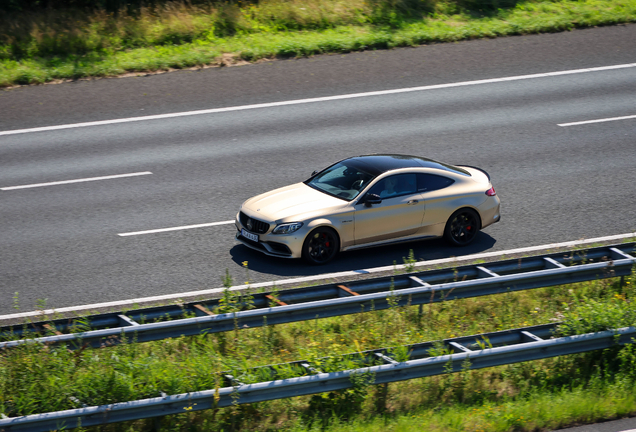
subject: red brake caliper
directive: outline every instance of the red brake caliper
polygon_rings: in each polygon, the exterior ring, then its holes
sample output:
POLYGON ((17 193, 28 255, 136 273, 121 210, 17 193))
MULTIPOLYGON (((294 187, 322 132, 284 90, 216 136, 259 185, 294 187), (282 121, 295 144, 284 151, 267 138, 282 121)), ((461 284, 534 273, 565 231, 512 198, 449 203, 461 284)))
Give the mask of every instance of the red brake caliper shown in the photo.
MULTIPOLYGON (((329 241, 326 241, 325 243, 325 247, 329 247, 329 241)), ((323 234, 323 238, 327 237, 327 235, 325 234, 323 234)))

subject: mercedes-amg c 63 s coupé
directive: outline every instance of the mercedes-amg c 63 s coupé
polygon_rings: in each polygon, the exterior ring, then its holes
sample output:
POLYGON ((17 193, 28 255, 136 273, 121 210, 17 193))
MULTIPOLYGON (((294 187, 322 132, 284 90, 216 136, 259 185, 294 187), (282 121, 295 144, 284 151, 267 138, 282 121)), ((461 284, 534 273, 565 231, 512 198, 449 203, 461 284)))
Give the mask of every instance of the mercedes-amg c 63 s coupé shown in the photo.
POLYGON ((246 246, 271 256, 290 258, 303 258, 311 264, 325 264, 334 258, 338 252, 405 241, 443 237, 452 245, 461 246, 471 243, 480 230, 500 220, 500 201, 491 183, 490 177, 484 170, 469 166, 455 166, 416 156, 400 155, 364 155, 342 160, 312 175, 308 180, 271 191, 251 198, 243 203, 236 217, 237 239, 246 246))

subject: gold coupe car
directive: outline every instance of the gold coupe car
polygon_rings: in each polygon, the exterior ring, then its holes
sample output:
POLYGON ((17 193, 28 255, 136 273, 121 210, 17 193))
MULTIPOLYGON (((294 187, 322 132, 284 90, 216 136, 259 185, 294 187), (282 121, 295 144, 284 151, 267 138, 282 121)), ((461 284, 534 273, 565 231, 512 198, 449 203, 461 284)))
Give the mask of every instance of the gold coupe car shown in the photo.
POLYGON ((236 217, 237 239, 246 246, 271 256, 290 258, 303 258, 311 264, 324 264, 330 261, 341 251, 422 239, 443 237, 452 245, 463 246, 472 242, 479 230, 500 220, 500 201, 490 181, 490 177, 483 169, 467 166, 455 166, 416 156, 379 154, 353 157, 338 162, 312 175, 308 180, 271 191, 249 199, 243 203, 236 217))

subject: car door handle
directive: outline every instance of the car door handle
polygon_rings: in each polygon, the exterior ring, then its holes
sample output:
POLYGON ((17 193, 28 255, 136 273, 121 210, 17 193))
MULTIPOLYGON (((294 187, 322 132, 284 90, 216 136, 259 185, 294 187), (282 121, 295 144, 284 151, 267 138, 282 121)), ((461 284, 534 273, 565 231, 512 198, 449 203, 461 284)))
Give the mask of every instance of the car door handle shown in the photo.
POLYGON ((409 200, 407 204, 409 205, 416 204, 420 201, 416 200, 409 200))

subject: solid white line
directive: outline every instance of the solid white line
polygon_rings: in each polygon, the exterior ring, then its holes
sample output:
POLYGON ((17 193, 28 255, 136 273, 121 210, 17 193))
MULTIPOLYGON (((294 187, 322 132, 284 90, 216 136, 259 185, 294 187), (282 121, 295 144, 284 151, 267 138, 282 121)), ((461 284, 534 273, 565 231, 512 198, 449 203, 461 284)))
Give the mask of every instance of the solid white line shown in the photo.
POLYGON ((11 190, 31 188, 75 183, 95 181, 101 180, 105 180, 128 177, 139 176, 152 174, 152 172, 139 172, 137 173, 123 174, 97 177, 69 180, 52 182, 35 184, 6 187, 0 188, 0 190, 11 190))
MULTIPOLYGON (((200 297, 223 292, 226 288, 216 288, 212 289, 173 294, 102 303, 36 311, 6 315, 0 315, 0 320, 5 320, 38 316, 44 317, 58 313, 88 311, 100 308, 127 307, 140 303, 164 301, 181 301, 185 298, 195 296, 200 297)), ((519 253, 525 253, 543 250, 549 250, 624 239, 636 238, 636 232, 624 234, 581 240, 528 247, 502 251, 498 251, 426 261, 415 262, 414 267, 418 267, 451 263, 456 264, 491 257, 502 257, 519 253)), ((374 268, 325 274, 244 285, 239 285, 228 288, 233 291, 245 289, 246 287, 255 288, 296 284, 320 280, 325 280, 362 274, 370 274, 404 269, 407 265, 394 265, 374 268)))
POLYGON ((293 105, 339 100, 414 92, 495 83, 567 75, 636 67, 636 63, 582 69, 517 76, 434 85, 361 93, 295 100, 211 109, 127 118, 43 127, 4 131, 0 132, 0 136, 65 129, 104 125, 170 118, 237 111, 293 105))
POLYGON ((123 233, 119 233, 118 236, 130 236, 148 234, 158 233, 165 232, 190 229, 206 227, 221 225, 230 224, 234 223, 234 219, 229 221, 226 221, 200 224, 184 226, 175 227, 159 229, 131 232, 123 233))
POLYGON ((608 122, 629 119, 635 119, 636 115, 632 115, 630 116, 626 116, 610 118, 591 120, 576 122, 558 124, 558 126, 564 127, 580 125, 595 123, 608 122))

